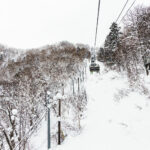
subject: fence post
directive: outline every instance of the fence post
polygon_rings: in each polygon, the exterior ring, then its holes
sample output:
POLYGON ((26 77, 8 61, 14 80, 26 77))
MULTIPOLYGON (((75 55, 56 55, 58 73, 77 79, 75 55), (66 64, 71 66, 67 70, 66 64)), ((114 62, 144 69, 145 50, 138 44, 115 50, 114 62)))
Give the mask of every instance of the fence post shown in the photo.
POLYGON ((61 99, 59 99, 59 110, 58 111, 59 115, 58 113, 59 118, 58 125, 58 145, 61 145, 61 119, 60 121, 61 115, 61 99))

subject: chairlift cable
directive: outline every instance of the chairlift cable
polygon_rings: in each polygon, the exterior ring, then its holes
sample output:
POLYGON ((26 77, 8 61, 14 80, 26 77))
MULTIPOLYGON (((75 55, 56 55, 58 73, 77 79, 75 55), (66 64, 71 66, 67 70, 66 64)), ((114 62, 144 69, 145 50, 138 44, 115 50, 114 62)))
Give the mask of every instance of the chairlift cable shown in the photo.
POLYGON ((136 0, 134 0, 130 7, 129 8, 126 12, 124 16, 122 18, 119 23, 120 25, 121 22, 130 10, 133 6, 135 4, 136 0))
POLYGON ((100 67, 99 66, 98 64, 94 63, 95 61, 95 51, 97 39, 97 34, 98 30, 99 20, 100 8, 101 0, 99 0, 98 3, 98 7, 97 16, 96 29, 95 36, 94 47, 93 51, 94 57, 94 61, 92 57, 91 59, 91 64, 89 68, 92 73, 94 71, 99 72, 100 67))
POLYGON ((116 23, 118 21, 120 17, 126 6, 129 0, 127 0, 122 9, 116 20, 116 23))
POLYGON ((98 3, 98 9, 97 16, 96 29, 95 36, 94 49, 96 47, 97 35, 98 30, 99 20, 100 8, 101 0, 99 0, 98 3))

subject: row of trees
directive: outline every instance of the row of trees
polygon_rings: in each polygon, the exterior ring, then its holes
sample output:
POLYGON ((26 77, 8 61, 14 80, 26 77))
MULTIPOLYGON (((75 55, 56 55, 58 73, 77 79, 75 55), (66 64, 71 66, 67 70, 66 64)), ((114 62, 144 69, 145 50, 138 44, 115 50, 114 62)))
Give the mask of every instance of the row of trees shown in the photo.
MULTIPOLYGON (((37 122, 45 111, 45 93, 48 89, 54 97, 58 92, 62 92, 68 85, 72 79, 79 77, 81 72, 85 69, 85 64, 84 60, 90 58, 89 47, 81 44, 76 45, 66 42, 62 42, 56 45, 48 46, 44 47, 40 49, 35 49, 29 50, 23 53, 13 53, 14 57, 8 57, 5 48, 1 49, 2 58, 1 62, 0 79, 0 149, 8 149, 12 150, 20 143, 17 149, 22 150, 26 149, 28 139, 24 138, 28 131, 34 131, 34 123, 37 122)), ((72 98, 69 94, 64 103, 64 108, 68 105, 75 109, 71 109, 74 113, 79 112, 78 106, 85 107, 86 102, 85 95, 86 94, 83 89, 82 91, 72 98), (72 101, 67 99, 70 97, 72 101), (83 100, 85 102, 82 104, 83 100)), ((52 112, 52 116, 57 116, 56 106, 55 101, 51 106, 53 111, 52 112)), ((54 129, 53 137, 56 133, 56 129, 54 129)), ((82 111, 83 109, 79 110, 82 111)))
POLYGON ((150 47, 150 7, 145 7, 139 6, 135 8, 133 9, 135 10, 130 11, 123 21, 124 25, 122 32, 120 31, 120 27, 118 27, 118 23, 113 22, 110 28, 110 32, 105 41, 104 45, 105 46, 101 48, 99 52, 98 57, 99 60, 107 62, 107 64, 115 64, 117 69, 120 71, 122 70, 126 70, 128 74, 128 77, 132 79, 132 80, 136 80, 137 79, 139 74, 143 72, 144 68, 144 65, 142 57, 144 56, 147 51, 149 51, 150 47))

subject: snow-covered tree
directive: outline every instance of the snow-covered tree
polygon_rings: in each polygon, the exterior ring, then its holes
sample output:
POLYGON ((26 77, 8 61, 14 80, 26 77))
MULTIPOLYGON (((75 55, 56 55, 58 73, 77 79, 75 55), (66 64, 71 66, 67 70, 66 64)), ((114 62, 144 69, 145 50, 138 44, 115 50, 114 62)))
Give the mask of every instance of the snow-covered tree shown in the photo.
MULTIPOLYGON (((86 94, 76 93, 77 90, 78 78, 80 78, 80 83, 82 83, 82 73, 85 68, 85 64, 84 60, 90 57, 89 48, 83 45, 74 45, 68 42, 62 42, 55 45, 43 47, 39 49, 34 49, 26 51, 23 53, 18 55, 18 53, 13 53, 15 59, 12 59, 12 55, 8 56, 4 48, 3 50, 5 54, 4 59, 1 64, 0 77, 0 140, 1 138, 0 146, 0 150, 2 146, 3 148, 13 150, 17 145, 20 150, 26 149, 28 138, 28 134, 36 129, 35 123, 39 120, 41 116, 46 111, 45 104, 46 103, 45 96, 45 91, 49 90, 53 96, 60 92, 64 93, 66 88, 72 88, 72 84, 70 84, 70 80, 74 80, 75 92, 76 96, 81 95, 81 96, 86 94)), ((64 110, 64 117, 67 111, 67 106, 70 105, 71 106, 70 111, 75 114, 78 112, 80 113, 79 107, 73 108, 73 101, 69 101, 64 99, 63 112, 64 110)), ((52 102, 51 107, 53 111, 52 115, 57 117, 57 104, 52 102)), ((73 98, 74 101, 78 102, 78 106, 82 103, 81 98, 84 102, 85 96, 77 99, 73 98)), ((77 125, 73 124, 71 125, 65 121, 63 125, 65 129, 65 125, 70 126, 75 130, 77 125)), ((54 127, 54 132, 52 137, 56 135, 56 127, 54 127)), ((64 132, 68 133, 68 127, 64 132)), ((70 97, 69 92, 67 96, 70 97)), ((82 110, 84 109, 85 105, 84 105, 82 110)), ((83 90, 80 89, 82 93, 83 90)), ((72 120, 75 118, 71 118, 72 120)))
POLYGON ((115 61, 114 54, 114 53, 117 49, 120 43, 120 34, 121 36, 120 28, 117 23, 113 22, 110 28, 110 32, 107 36, 104 44, 105 57, 108 62, 108 60, 111 61, 115 61))
POLYGON ((109 50, 110 51, 115 51, 119 42, 120 34, 121 34, 120 29, 117 24, 118 23, 113 22, 110 28, 110 32, 106 38, 104 46, 104 48, 109 50))

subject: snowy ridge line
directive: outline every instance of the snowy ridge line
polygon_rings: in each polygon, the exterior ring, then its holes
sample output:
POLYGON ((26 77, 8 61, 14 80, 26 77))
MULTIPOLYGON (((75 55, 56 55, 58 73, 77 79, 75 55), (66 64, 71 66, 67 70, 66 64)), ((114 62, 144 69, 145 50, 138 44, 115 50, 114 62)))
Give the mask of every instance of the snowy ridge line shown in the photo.
MULTIPOLYGON (((44 112, 42 116, 39 120, 40 121, 37 121, 27 133, 19 143, 15 146, 14 150, 18 149, 17 148, 20 144, 25 138, 29 139, 34 132, 35 130, 32 131, 32 130, 34 127, 38 127, 38 126, 41 122, 45 116, 46 112, 44 112), (30 132, 31 132, 31 133, 30 134, 30 132)), ((21 147, 22 147, 22 146, 21 145, 21 147)))

